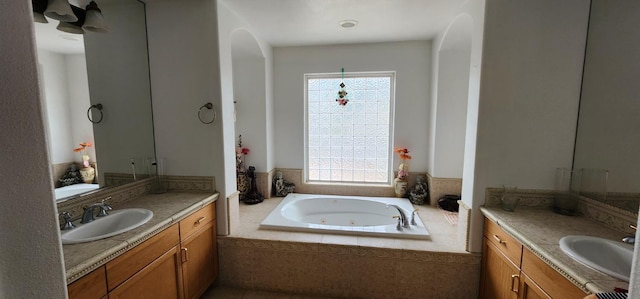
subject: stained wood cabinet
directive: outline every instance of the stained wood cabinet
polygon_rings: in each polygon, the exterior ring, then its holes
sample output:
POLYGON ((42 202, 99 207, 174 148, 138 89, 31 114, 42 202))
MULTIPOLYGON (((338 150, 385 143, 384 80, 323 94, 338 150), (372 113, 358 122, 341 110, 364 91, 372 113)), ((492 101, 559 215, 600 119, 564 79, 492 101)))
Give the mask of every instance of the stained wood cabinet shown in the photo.
POLYGON ((68 293, 69 299, 97 299, 106 298, 107 292, 105 267, 101 266, 78 280, 68 285, 68 293))
POLYGON ((581 299, 587 294, 570 282, 564 277, 523 246, 516 240, 505 232, 495 223, 485 218, 485 231, 483 241, 482 272, 481 277, 480 298, 487 299, 581 299))
POLYGON ((181 284, 180 259, 178 246, 175 246, 121 284, 109 293, 109 299, 136 299, 143 298, 166 299, 183 298, 181 284))
POLYGON ((195 213, 180 222, 180 230, 184 294, 184 298, 189 299, 199 298, 213 282, 217 278, 218 272, 216 237, 215 206, 213 203, 204 207, 195 213))
POLYGON ((216 240, 215 203, 211 203, 199 210, 114 259, 68 286, 69 299, 106 299, 136 299, 140 298, 167 299, 199 298, 214 281, 218 275, 217 247, 216 240))

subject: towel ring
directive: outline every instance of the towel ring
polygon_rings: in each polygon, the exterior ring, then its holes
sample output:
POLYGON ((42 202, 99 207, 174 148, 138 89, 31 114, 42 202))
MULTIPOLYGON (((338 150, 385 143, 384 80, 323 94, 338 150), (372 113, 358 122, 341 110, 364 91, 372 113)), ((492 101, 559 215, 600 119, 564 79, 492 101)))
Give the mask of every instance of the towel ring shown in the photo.
POLYGON ((210 101, 199 108, 198 115, 199 120, 204 124, 210 124, 214 122, 216 118, 217 114, 215 109, 214 108, 212 103, 210 101), (204 108, 208 109, 213 111, 213 118, 210 120, 212 121, 205 121, 201 116, 201 112, 202 112, 204 108))
POLYGON ((103 111, 102 113, 103 105, 99 103, 90 106, 87 111, 87 117, 90 122, 96 124, 101 122, 103 118, 103 111), (99 119, 97 120, 93 120, 91 117, 91 110, 93 109, 97 109, 99 113, 99 119))

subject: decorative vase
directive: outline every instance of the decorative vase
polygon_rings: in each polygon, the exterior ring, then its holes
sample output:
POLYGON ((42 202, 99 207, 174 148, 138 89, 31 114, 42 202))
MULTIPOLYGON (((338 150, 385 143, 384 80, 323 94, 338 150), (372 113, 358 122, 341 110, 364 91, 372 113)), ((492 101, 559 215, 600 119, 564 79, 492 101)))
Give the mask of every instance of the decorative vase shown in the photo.
POLYGON ((402 178, 395 178, 394 181, 394 188, 395 196, 399 198, 401 198, 405 196, 407 189, 408 182, 406 179, 402 178))
POLYGON ((240 201, 241 200, 243 200, 246 193, 249 191, 250 187, 250 182, 248 177, 247 177, 245 172, 237 172, 237 187, 239 194, 240 201))
POLYGON ((93 183, 95 176, 95 169, 92 167, 85 167, 79 170, 79 171, 84 183, 89 184, 93 183))

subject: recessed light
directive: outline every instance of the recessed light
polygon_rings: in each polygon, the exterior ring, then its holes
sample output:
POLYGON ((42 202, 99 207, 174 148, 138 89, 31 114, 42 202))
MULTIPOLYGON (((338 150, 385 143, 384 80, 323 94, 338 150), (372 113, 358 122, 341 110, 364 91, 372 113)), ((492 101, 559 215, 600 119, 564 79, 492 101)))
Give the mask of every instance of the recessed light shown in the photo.
POLYGON ((344 28, 351 28, 355 27, 358 23, 358 21, 354 20, 343 20, 339 22, 339 25, 344 28))

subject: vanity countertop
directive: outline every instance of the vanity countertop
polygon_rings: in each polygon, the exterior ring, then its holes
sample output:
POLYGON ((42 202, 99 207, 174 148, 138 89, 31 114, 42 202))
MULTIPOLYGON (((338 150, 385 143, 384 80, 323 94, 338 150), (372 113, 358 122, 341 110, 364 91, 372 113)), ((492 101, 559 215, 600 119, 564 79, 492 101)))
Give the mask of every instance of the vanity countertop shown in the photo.
POLYGON ((113 206, 114 210, 129 208, 143 208, 151 210, 154 214, 152 219, 143 225, 130 231, 108 238, 91 242, 66 245, 62 245, 66 272, 67 284, 71 283, 148 239, 182 219, 193 212, 218 199, 219 193, 198 193, 170 192, 162 194, 146 194, 113 206))
POLYGON ((504 211, 498 206, 481 207, 482 213, 490 220, 496 223, 504 230, 519 241, 526 247, 557 271, 578 286, 591 292, 612 292, 615 287, 628 289, 628 283, 583 265, 572 259, 560 249, 559 240, 566 235, 588 235, 620 241, 624 236, 629 235, 619 231, 611 229, 604 225, 585 217, 575 216, 566 216, 554 213, 549 207, 519 207, 513 212, 504 211))

